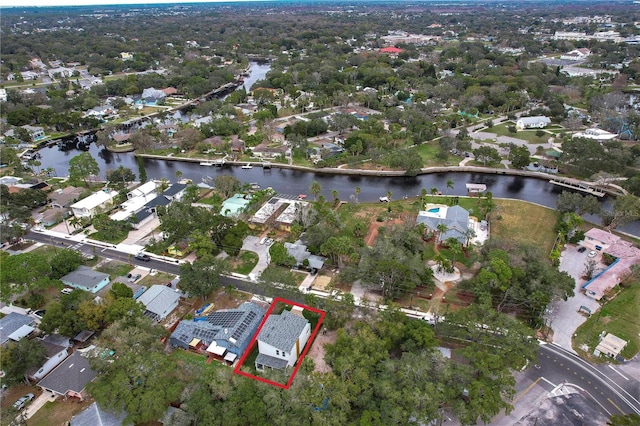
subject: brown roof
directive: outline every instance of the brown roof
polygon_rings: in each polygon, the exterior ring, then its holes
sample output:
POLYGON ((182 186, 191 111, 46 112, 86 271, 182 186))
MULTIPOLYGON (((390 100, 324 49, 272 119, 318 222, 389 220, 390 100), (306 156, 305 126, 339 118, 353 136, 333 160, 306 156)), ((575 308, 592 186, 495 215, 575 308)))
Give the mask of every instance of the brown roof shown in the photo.
POLYGON ((164 89, 161 90, 167 95, 174 95, 178 92, 176 88, 172 87, 168 87, 164 89))
POLYGON ((52 191, 49 195, 49 200, 58 204, 62 206, 66 206, 72 203, 76 199, 80 196, 83 191, 81 188, 73 187, 74 186, 69 186, 60 190, 52 191))

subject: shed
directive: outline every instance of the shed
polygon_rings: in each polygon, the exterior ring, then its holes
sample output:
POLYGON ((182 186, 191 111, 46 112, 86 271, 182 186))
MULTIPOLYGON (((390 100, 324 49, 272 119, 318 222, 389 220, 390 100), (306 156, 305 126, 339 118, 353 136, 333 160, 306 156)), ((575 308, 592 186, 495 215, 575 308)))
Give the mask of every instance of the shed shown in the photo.
POLYGON ((593 353, 597 355, 599 353, 613 358, 617 357, 624 348, 628 342, 610 333, 608 333, 599 343, 593 353))

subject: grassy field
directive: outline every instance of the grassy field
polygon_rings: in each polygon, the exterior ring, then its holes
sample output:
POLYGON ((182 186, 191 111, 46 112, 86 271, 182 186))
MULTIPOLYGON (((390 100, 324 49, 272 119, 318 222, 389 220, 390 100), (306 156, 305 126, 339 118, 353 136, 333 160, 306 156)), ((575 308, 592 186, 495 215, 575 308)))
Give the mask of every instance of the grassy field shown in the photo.
POLYGON ((104 264, 97 268, 98 271, 108 274, 112 277, 125 276, 134 268, 130 264, 123 263, 116 261, 110 261, 104 264))
POLYGON ((543 253, 548 254, 552 249, 556 236, 553 227, 560 215, 557 211, 530 203, 517 200, 495 200, 497 207, 495 211, 491 214, 492 218, 491 222, 491 238, 504 239, 508 239, 518 243, 532 244, 540 247, 543 253))
POLYGON ((506 122, 508 123, 503 123, 486 130, 488 132, 495 133, 500 136, 505 136, 512 137, 525 140, 531 144, 543 144, 547 142, 549 137, 553 135, 547 132, 546 132, 540 137, 536 136, 537 129, 527 130, 520 130, 515 133, 511 133, 508 129, 509 126, 516 125, 511 122, 506 122))
POLYGON ((444 161, 437 159, 436 156, 439 151, 439 146, 437 142, 429 142, 417 146, 416 149, 423 161, 424 167, 436 166, 440 166, 457 165, 462 159, 461 157, 449 154, 447 159, 444 161))
POLYGON ((593 361, 599 360, 592 354, 599 341, 599 336, 601 332, 611 333, 628 342, 621 354, 625 359, 631 359, 640 349, 640 322, 638 322, 638 306, 640 306, 640 281, 636 281, 630 286, 624 289, 612 300, 603 306, 599 312, 589 318, 584 324, 579 327, 573 340, 573 348, 583 356, 593 361), (589 349, 586 353, 580 348, 586 344, 589 349))

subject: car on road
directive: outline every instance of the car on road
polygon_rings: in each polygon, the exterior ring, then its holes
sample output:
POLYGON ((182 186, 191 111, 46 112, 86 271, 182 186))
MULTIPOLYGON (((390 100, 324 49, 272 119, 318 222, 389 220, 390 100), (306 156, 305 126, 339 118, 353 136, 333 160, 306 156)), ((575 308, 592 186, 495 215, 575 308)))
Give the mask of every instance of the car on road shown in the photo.
POLYGON ((586 251, 586 247, 579 247, 577 251, 580 253, 582 253, 586 251))
POLYGON ((596 251, 591 251, 588 253, 588 257, 591 258, 593 258, 597 256, 598 252, 596 251))
POLYGON ((17 410, 21 410, 25 408, 26 404, 34 399, 35 397, 33 393, 28 393, 19 399, 13 404, 13 408, 17 410))
POLYGON ((134 256, 135 259, 145 261, 150 261, 151 259, 149 255, 143 253, 139 253, 134 256))

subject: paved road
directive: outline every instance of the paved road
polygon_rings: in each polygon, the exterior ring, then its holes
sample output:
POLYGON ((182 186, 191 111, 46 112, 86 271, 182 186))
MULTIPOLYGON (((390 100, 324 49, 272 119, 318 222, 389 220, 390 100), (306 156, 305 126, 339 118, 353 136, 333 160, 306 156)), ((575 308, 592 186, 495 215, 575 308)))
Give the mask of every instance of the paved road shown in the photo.
MULTIPOLYGON (((592 365, 559 346, 551 344, 541 345, 538 355, 538 368, 531 369, 532 376, 544 377, 552 382, 558 384, 564 382, 584 389, 584 394, 594 399, 598 404, 608 415, 633 413, 640 414, 640 403, 637 392, 635 396, 618 383, 621 373, 614 367, 599 368, 592 365)), ((630 388, 638 384, 634 379, 626 377, 630 388)))

